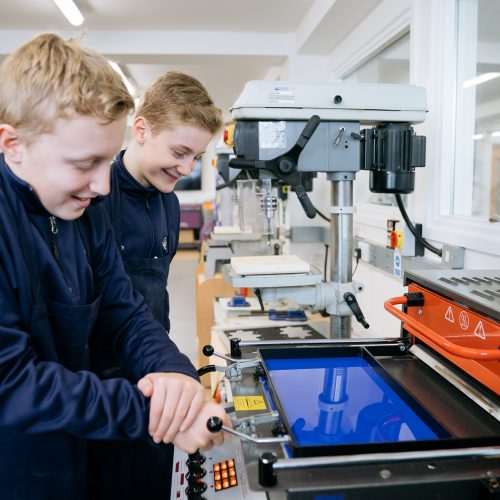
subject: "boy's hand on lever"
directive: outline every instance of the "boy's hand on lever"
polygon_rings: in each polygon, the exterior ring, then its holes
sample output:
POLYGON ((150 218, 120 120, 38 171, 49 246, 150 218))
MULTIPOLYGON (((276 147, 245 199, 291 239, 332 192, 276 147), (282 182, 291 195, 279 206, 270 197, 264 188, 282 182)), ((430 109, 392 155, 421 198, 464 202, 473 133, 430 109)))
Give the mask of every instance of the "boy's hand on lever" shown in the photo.
POLYGON ((184 432, 190 428, 202 409, 205 402, 205 390, 201 384, 189 376, 177 373, 151 373, 139 380, 137 385, 145 397, 150 397, 150 411, 148 432, 156 443, 164 442, 168 443, 173 442, 179 432, 184 432))
POLYGON ((219 417, 225 425, 232 428, 231 422, 227 414, 221 406, 212 402, 207 402, 199 413, 193 424, 186 430, 178 432, 173 442, 175 446, 189 454, 194 453, 200 448, 205 450, 209 450, 214 446, 220 446, 224 441, 224 436, 222 431, 214 432, 210 432, 206 424, 211 417, 219 417))

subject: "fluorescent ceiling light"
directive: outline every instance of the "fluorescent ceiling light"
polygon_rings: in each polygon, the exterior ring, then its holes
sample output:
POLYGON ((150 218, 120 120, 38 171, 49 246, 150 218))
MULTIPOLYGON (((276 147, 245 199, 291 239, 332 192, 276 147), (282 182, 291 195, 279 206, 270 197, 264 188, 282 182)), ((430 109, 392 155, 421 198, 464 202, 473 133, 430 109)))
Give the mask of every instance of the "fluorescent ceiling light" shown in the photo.
POLYGON ((499 131, 495 131, 491 133, 491 136, 494 137, 500 137, 500 129, 499 131))
POLYGON ((500 77, 500 72, 488 72, 490 73, 485 73, 464 81, 463 86, 463 88, 467 88, 475 86, 493 79, 500 77))
POLYGON ((63 14, 72 25, 77 26, 81 25, 84 21, 84 18, 81 12, 74 2, 73 0, 53 0, 54 2, 63 14))
POLYGON ((473 140, 482 140, 484 138, 484 134, 477 134, 473 135, 473 140))
POLYGON ((121 68, 117 62, 108 60, 110 61, 108 61, 111 67, 118 73, 130 94, 133 96, 135 93, 135 87, 126 76, 121 68))

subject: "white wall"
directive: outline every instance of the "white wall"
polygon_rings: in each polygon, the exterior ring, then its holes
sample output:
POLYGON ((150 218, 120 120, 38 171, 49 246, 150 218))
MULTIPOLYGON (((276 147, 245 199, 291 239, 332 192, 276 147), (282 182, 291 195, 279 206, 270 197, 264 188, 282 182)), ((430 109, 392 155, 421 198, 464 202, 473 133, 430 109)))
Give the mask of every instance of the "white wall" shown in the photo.
MULTIPOLYGON (((427 163, 425 168, 417 170, 416 190, 409 198, 408 210, 410 217, 423 223, 424 235, 439 247, 444 243, 465 247, 465 269, 500 269, 500 228, 484 222, 439 215, 441 191, 451 180, 441 173, 453 161, 452 138, 455 117, 453 96, 449 89, 454 87, 454 68, 450 66, 450 56, 454 51, 453 25, 454 0, 419 0, 419 2, 384 0, 332 53, 324 57, 328 61, 326 73, 324 63, 317 58, 313 61, 317 65, 314 74, 321 81, 338 80, 358 65, 370 58, 372 54, 401 36, 411 28, 411 49, 410 72, 411 83, 424 86, 427 91, 429 112, 425 123, 416 127, 417 133, 427 136, 427 163)), ((367 320, 372 325, 367 335, 394 336, 399 334, 400 322, 384 311, 382 302, 389 297, 399 295, 404 291, 402 281, 361 261, 354 279, 364 282, 366 289, 358 298, 367 320)), ((385 244, 385 220, 399 214, 396 208, 361 206, 355 218, 355 231, 359 236, 385 244)), ((322 211, 327 214, 330 200, 330 185, 320 173, 320 180, 315 180, 312 201, 322 211)), ((303 75, 311 74, 311 60, 296 57, 281 69, 281 75, 293 77, 303 81, 303 75)), ((301 226, 311 224, 293 198, 290 204, 291 224, 301 226)), ((425 257, 438 263, 439 258, 427 251, 425 257)), ((312 253, 318 260, 318 250, 312 253)))

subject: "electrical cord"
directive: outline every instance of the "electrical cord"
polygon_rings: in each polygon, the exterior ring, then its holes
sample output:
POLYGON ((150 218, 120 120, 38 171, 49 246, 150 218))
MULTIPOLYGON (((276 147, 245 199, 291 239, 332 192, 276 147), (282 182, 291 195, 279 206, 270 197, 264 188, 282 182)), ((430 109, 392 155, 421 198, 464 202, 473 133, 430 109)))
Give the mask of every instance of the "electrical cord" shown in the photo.
POLYGON ((329 218, 326 216, 315 207, 313 208, 315 209, 317 214, 323 219, 328 222, 331 222, 330 218, 329 218))
POLYGON ((261 312, 264 312, 265 308, 264 309, 264 304, 262 298, 261 292, 259 288, 254 288, 254 293, 258 300, 261 310, 261 312))
POLYGON ((325 244, 325 249, 324 268, 324 282, 327 282, 327 270, 329 251, 329 245, 327 244, 325 244))
MULTIPOLYGON (((327 276, 328 267, 329 249, 329 244, 325 244, 325 250, 324 267, 324 271, 323 281, 326 282, 328 281, 327 276)), ((321 315, 323 317, 328 317, 329 315, 326 310, 326 308, 324 308, 318 311, 321 315)))
POLYGON ((352 277, 354 277, 354 275, 358 267, 359 262, 359 258, 356 258, 356 263, 354 269, 352 273, 352 277))
POLYGON ((236 177, 231 180, 228 181, 220 184, 215 187, 216 191, 221 190, 227 187, 233 187, 236 183, 239 180, 250 179, 254 178, 250 175, 250 173, 245 170, 243 170, 238 173, 236 177))
POLYGON ((435 247, 429 243, 419 234, 417 232, 415 228, 411 222, 405 209, 400 194, 395 194, 396 202, 405 222, 412 233, 415 237, 425 248, 441 257, 442 255, 442 250, 435 247))
POLYGON ((227 187, 233 187, 236 182, 236 178, 235 178, 231 180, 230 181, 219 184, 215 187, 216 191, 221 190, 227 187))

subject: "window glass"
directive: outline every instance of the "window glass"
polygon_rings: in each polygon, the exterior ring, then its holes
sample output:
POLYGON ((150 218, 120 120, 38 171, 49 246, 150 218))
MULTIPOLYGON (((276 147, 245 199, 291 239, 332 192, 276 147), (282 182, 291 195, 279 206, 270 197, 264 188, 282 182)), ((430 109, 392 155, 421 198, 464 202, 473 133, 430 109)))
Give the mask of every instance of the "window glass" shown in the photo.
POLYGON ((500 187, 499 181, 500 159, 500 2, 496 0, 471 0, 458 2, 459 13, 458 20, 457 99, 455 165, 453 195, 449 212, 454 215, 469 216, 492 221, 500 221, 500 187))
MULTIPOLYGON (((408 33, 385 48, 344 78, 344 82, 409 84, 410 68, 409 62, 410 48, 410 34, 408 33)), ((389 194, 373 193, 369 192, 369 176, 368 172, 360 172, 354 185, 354 195, 355 203, 372 203, 382 205, 395 205, 394 196, 389 194)))

